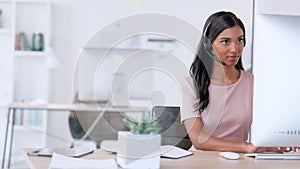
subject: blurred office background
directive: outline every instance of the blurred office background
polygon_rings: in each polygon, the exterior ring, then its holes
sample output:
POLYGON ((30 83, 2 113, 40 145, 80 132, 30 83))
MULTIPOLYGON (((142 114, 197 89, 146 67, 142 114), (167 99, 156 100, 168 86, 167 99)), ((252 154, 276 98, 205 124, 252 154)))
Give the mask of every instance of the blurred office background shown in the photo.
MULTIPOLYGON (((136 70, 141 71, 137 65, 143 65, 158 68, 150 71, 143 70, 140 76, 136 76, 136 81, 131 82, 130 96, 134 104, 152 106, 156 104, 178 105, 180 101, 176 80, 188 74, 189 67, 194 58, 193 51, 201 35, 190 31, 179 27, 171 27, 169 32, 179 32, 185 37, 184 41, 162 34, 142 34, 127 38, 125 37, 127 28, 138 32, 140 27, 148 21, 137 19, 132 26, 124 25, 126 18, 144 14, 159 14, 170 19, 170 26, 174 22, 186 24, 182 28, 189 28, 196 32, 201 33, 204 22, 211 13, 221 10, 231 11, 241 18, 246 27, 247 44, 243 56, 244 65, 246 69, 251 69, 253 12, 253 0, 246 0, 242 1, 236 0, 213 0, 209 1, 199 0, 113 0, 109 1, 99 0, 62 0, 36 1, 26 0, 10 1, 0 0, 0 9, 2 9, 2 28, 0 28, 0 53, 1 59, 6 61, 1 64, 0 93, 1 110, 0 117, 0 156, 2 157, 5 131, 7 104, 14 101, 60 103, 72 103, 77 92, 82 100, 91 98, 94 87, 98 87, 97 96, 99 100, 110 100, 109 84, 116 73, 123 73, 127 71, 133 75, 136 70), (32 32, 42 31, 44 36, 44 42, 46 54, 19 53, 15 51, 15 33, 21 33, 24 29, 31 44, 32 32), (103 56, 113 42, 109 42, 110 39, 116 39, 124 37, 120 43, 103 58, 101 67, 105 70, 97 68, 99 59, 97 56, 103 56), (97 46, 97 36, 101 34, 100 39, 104 34, 107 45, 97 46), (31 18, 44 25, 43 27, 29 25, 31 18), (97 70, 98 76, 90 76, 87 69, 97 70), (81 82, 85 80, 94 81, 96 86, 81 82), (110 26, 106 33, 100 32, 110 26), (39 57, 48 57, 46 61, 39 57), (147 100, 144 102, 137 102, 140 100, 147 100), (142 50, 150 48, 155 50, 142 50), (47 2, 51 5, 48 9, 47 2), (149 98, 154 100, 147 102, 149 98), (29 13, 25 12, 29 9, 29 13)), ((37 132, 26 129, 20 129, 15 132, 15 140, 13 148, 13 166, 18 167, 23 166, 17 161, 21 154, 20 150, 24 147, 45 146, 68 146, 72 140, 68 120, 70 112, 50 112, 44 117, 35 116, 28 125, 37 125, 42 126, 43 130, 37 132), (46 136, 41 137, 41 133, 46 136)), ((169 24, 161 23, 157 20, 148 20, 153 28, 169 24)), ((169 27, 164 27, 161 32, 168 32, 169 27)), ((28 112, 29 116, 37 112, 28 112)), ((156 16, 152 19, 160 18, 156 16)))

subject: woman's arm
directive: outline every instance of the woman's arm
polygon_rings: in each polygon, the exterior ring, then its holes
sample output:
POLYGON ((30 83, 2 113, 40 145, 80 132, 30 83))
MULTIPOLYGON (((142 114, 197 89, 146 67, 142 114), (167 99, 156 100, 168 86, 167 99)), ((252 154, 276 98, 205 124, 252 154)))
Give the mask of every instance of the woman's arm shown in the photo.
POLYGON ((221 151, 242 152, 254 152, 258 149, 255 147, 250 143, 229 141, 211 136, 208 135, 202 132, 203 126, 203 124, 200 118, 196 117, 197 118, 192 118, 184 120, 184 124, 188 133, 189 136, 195 148, 200 150, 221 151))
POLYGON ((290 151, 296 151, 295 148, 290 149, 292 150, 287 150, 286 147, 255 147, 253 144, 244 142, 239 142, 229 141, 211 136, 208 135, 202 132, 203 127, 203 123, 199 117, 194 117, 196 118, 192 118, 184 120, 184 124, 185 126, 189 136, 195 148, 200 150, 217 151, 227 151, 234 152, 249 153, 258 152, 256 153, 267 152, 275 152, 280 153, 290 151))

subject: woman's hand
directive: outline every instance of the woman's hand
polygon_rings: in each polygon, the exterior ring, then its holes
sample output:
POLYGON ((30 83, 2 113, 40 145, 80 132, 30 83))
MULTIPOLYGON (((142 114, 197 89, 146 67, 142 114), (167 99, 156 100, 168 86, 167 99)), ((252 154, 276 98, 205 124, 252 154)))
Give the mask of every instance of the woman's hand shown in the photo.
POLYGON ((291 152, 299 152, 300 148, 300 147, 256 147, 252 144, 251 143, 247 143, 247 152, 250 153, 255 153, 272 152, 276 153, 291 152))
POLYGON ((300 152, 300 147, 278 147, 277 149, 282 152, 300 152))
POLYGON ((256 153, 271 152, 278 152, 278 151, 277 147, 256 147, 251 143, 247 143, 247 147, 246 152, 249 153, 256 153))

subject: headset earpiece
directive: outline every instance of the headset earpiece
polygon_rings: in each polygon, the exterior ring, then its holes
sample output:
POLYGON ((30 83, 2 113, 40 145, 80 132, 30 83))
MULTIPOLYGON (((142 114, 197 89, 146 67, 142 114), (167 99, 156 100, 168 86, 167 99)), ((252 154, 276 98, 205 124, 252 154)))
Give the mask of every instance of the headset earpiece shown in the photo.
POLYGON ((225 66, 226 64, 218 58, 214 56, 214 53, 211 41, 210 40, 208 37, 207 32, 209 28, 212 24, 212 21, 208 23, 202 35, 204 50, 206 51, 210 58, 211 58, 217 62, 225 66))
POLYGON ((212 50, 212 46, 207 34, 208 29, 212 23, 213 22, 209 22, 206 27, 202 35, 204 48, 207 50, 212 50))

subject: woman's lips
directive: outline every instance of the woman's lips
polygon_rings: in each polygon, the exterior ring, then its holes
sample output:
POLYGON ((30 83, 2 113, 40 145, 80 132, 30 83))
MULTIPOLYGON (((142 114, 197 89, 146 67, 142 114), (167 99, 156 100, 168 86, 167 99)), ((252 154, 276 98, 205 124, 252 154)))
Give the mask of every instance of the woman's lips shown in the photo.
POLYGON ((237 56, 228 56, 228 58, 233 58, 234 59, 239 57, 237 56))

